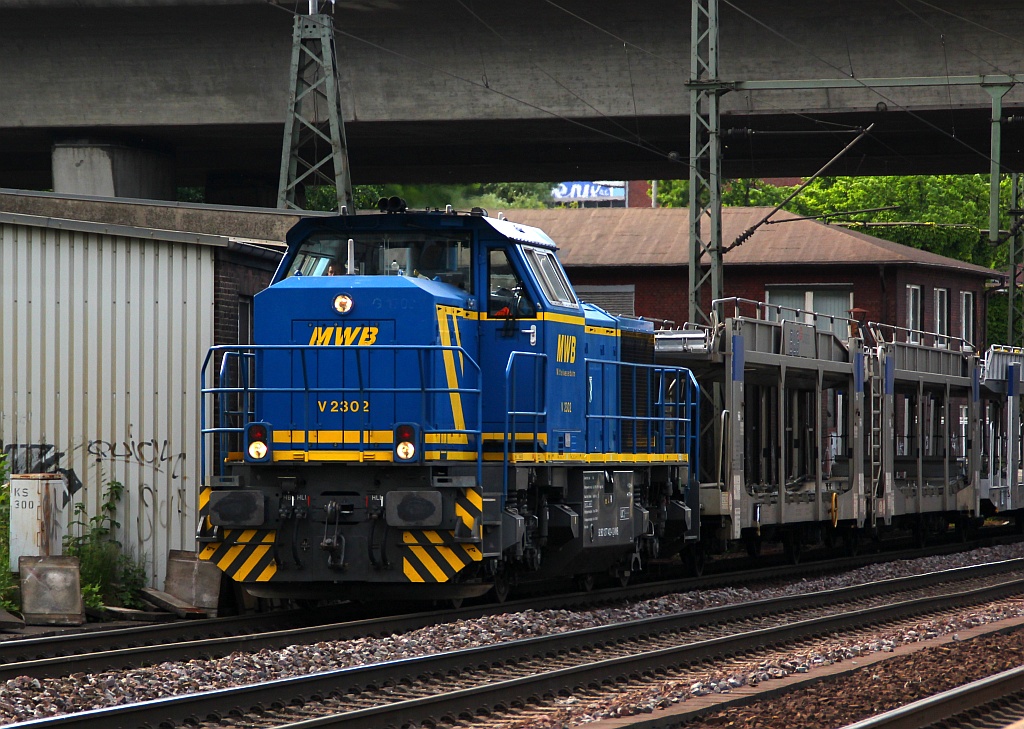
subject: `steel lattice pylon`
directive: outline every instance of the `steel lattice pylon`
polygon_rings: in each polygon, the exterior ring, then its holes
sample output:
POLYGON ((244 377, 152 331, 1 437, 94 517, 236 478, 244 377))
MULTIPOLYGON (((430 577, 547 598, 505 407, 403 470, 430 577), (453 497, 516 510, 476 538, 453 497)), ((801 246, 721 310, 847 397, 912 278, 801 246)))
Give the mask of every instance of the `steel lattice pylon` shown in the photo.
POLYGON ((302 209, 296 195, 307 185, 335 185, 339 209, 345 205, 349 212, 355 212, 339 87, 332 17, 322 14, 295 17, 291 69, 290 107, 286 116, 278 197, 278 208, 302 209))
POLYGON ((711 321, 710 311, 704 311, 701 295, 706 286, 710 286, 712 300, 723 298, 723 286, 721 223, 721 173, 719 100, 723 89, 718 80, 719 31, 718 0, 692 0, 691 37, 691 70, 688 86, 690 90, 690 142, 689 199, 690 221, 689 296, 689 322, 708 325, 711 321), (702 220, 708 218, 707 235, 702 237, 702 220), (702 263, 709 265, 705 272, 702 263))
POLYGON ((1011 192, 1010 211, 1014 221, 1009 238, 1009 261, 1007 294, 1008 298, 1007 325, 1007 344, 1012 347, 1024 347, 1024 305, 1020 289, 1021 283, 1021 248, 1020 217, 1024 212, 1024 202, 1021 198, 1020 176, 1015 172, 1011 178, 1011 192))

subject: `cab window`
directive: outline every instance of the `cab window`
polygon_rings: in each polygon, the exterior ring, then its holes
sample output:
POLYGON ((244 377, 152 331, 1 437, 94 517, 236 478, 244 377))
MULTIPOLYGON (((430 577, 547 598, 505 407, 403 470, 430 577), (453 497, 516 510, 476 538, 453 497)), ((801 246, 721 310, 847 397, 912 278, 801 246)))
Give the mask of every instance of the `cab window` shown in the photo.
POLYGON ((553 252, 543 249, 527 247, 523 250, 536 278, 540 283, 544 294, 551 304, 575 308, 579 306, 578 301, 565 274, 553 252))
POLYGON ((426 232, 354 232, 348 235, 322 231, 311 235, 301 244, 288 269, 287 275, 318 276, 344 274, 347 266, 348 238, 353 240, 355 275, 398 275, 430 279, 450 284, 468 291, 472 290, 472 249, 468 236, 456 236, 426 232))
POLYGON ((528 296, 522 281, 512 266, 505 249, 490 249, 488 256, 488 315, 497 318, 508 317, 535 317, 536 311, 528 296))

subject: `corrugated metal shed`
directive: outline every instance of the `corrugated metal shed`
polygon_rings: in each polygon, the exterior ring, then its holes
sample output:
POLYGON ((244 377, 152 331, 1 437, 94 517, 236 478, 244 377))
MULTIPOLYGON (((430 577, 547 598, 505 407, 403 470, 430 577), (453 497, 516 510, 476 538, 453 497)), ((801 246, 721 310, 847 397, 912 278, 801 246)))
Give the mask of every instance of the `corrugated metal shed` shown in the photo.
MULTIPOLYGON (((687 266, 689 257, 689 210, 685 208, 590 208, 579 209, 515 210, 507 214, 511 220, 543 229, 559 246, 561 259, 567 267, 651 266, 687 266)), ((782 224, 770 224, 760 227, 748 241, 724 255, 725 266, 777 264, 842 265, 873 263, 888 263, 956 269, 966 274, 996 277, 1003 275, 986 268, 884 240, 842 227, 811 220, 797 220, 782 224)), ((723 244, 728 245, 745 230, 762 219, 772 208, 754 207, 750 208, 722 208, 723 244)), ((793 219, 798 216, 782 211, 773 216, 772 221, 793 219)))
POLYGON ((120 542, 144 560, 154 585, 162 586, 166 555, 170 549, 193 549, 199 472, 199 365, 213 340, 214 246, 227 245, 227 238, 1 213, 0 222, 0 442, 19 472, 60 469, 67 476, 74 500, 85 502, 89 515, 96 514, 106 485, 114 479, 125 486, 125 498, 117 515, 120 542))

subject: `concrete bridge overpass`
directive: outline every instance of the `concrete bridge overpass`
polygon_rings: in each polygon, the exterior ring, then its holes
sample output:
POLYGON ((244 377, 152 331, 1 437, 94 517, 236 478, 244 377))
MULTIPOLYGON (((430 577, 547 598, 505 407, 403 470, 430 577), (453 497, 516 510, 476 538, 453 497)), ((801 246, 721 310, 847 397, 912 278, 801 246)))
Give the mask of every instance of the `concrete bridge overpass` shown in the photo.
MULTIPOLYGON (((690 3, 685 0, 527 0, 499 3, 477 0, 342 0, 334 9, 344 106, 354 182, 435 182, 588 178, 678 178, 687 176, 690 3)), ((48 188, 54 185, 53 168, 72 175, 81 144, 129 151, 111 158, 122 179, 143 178, 149 187, 173 190, 174 185, 207 185, 213 201, 269 203, 275 191, 287 98, 292 10, 306 3, 241 0, 0 0, 0 187, 48 188)), ((721 0, 721 79, 758 83, 723 94, 726 176, 809 175, 851 139, 847 129, 876 123, 875 132, 834 168, 835 173, 987 172, 992 97, 981 82, 1010 85, 1003 101, 1007 118, 1024 114, 1024 93, 1013 74, 1024 73, 1024 17, 1017 0, 861 0, 721 0), (796 79, 831 81, 787 90, 763 82, 796 79), (929 85, 879 85, 900 77, 927 77, 929 85)), ((1024 123, 1003 124, 1003 165, 1008 171, 1024 168, 1024 123)))

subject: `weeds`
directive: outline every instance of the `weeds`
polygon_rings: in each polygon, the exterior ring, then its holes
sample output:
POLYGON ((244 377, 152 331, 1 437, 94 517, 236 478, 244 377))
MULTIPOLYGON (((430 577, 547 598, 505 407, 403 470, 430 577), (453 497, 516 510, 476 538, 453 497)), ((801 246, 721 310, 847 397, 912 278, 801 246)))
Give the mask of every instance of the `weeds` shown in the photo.
POLYGON ((98 607, 104 604, 135 608, 143 606, 138 594, 147 582, 145 569, 130 553, 126 553, 114 535, 120 524, 116 519, 118 506, 124 493, 124 487, 119 481, 109 481, 98 514, 89 517, 84 503, 75 503, 70 529, 71 533, 64 538, 64 553, 79 558, 83 599, 88 607, 98 607))
POLYGON ((21 608, 17 601, 18 583, 9 567, 10 559, 10 485, 8 479, 8 470, 6 454, 0 454, 0 608, 10 611, 16 611, 21 608))

